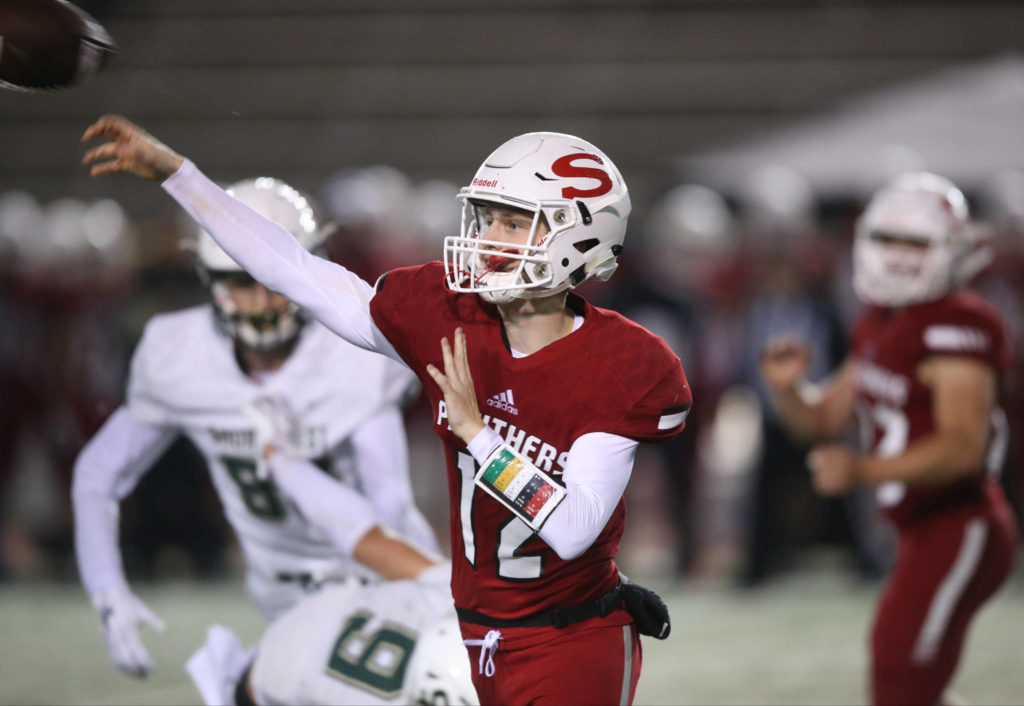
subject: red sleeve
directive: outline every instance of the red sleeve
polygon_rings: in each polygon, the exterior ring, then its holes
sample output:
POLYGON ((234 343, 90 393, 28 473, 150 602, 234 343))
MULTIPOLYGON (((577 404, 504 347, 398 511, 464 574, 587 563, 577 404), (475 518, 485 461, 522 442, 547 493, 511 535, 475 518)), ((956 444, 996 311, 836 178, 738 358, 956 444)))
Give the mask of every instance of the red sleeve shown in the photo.
POLYGON ((394 269, 381 276, 375 286, 375 293, 370 302, 370 312, 374 323, 410 367, 419 374, 416 362, 418 341, 433 340, 428 334, 428 328, 438 317, 439 307, 443 305, 438 298, 443 296, 443 269, 439 278, 434 265, 440 263, 429 263, 424 265, 394 269))
POLYGON ((411 278, 407 268, 401 268, 384 273, 376 282, 374 295, 370 302, 370 312, 375 324, 397 351, 408 363, 407 354, 406 336, 402 325, 403 301, 409 300, 409 282, 411 278))
POLYGON ((640 441, 660 441, 668 439, 682 431, 692 405, 692 396, 682 366, 677 361, 626 413, 616 433, 640 441))
POLYGON ((949 311, 939 320, 928 321, 923 327, 921 337, 925 355, 948 355, 972 358, 989 365, 997 370, 1003 370, 1012 363, 1012 345, 999 315, 990 307, 974 305, 949 311))

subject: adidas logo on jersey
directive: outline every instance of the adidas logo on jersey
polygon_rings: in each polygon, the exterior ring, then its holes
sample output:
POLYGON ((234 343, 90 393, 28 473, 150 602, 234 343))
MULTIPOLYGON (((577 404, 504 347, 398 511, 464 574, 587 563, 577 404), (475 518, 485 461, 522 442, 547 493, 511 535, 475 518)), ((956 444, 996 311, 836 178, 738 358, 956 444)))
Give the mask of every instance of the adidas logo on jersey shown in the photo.
POLYGON ((518 410, 514 405, 513 393, 511 389, 507 390, 491 397, 486 400, 487 405, 510 413, 514 415, 518 415, 518 410))

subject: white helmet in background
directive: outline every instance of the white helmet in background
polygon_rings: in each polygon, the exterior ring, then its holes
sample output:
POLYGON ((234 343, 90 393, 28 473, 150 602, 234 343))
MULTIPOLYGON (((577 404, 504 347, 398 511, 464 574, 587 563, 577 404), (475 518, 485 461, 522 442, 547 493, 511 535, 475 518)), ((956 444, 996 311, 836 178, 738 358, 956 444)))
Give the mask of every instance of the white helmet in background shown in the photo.
POLYGON ((113 200, 105 199, 90 203, 73 197, 63 197, 50 202, 43 210, 42 228, 36 243, 20 252, 21 264, 38 276, 46 276, 47 271, 57 276, 48 279, 48 287, 77 287, 86 282, 102 286, 124 283, 124 278, 130 276, 137 263, 137 248, 130 221, 121 206, 113 200))
POLYGON ((43 209, 33 195, 20 190, 0 193, 0 254, 6 256, 0 266, 9 264, 8 252, 16 253, 26 246, 42 240, 45 229, 45 219, 43 209))
MULTIPOLYGON (((293 302, 283 311, 270 309, 243 315, 238 311, 228 292, 227 282, 229 278, 251 280, 250 276, 220 247, 209 233, 200 228, 195 248, 200 278, 210 290, 218 318, 232 337, 246 347, 257 350, 272 350, 293 341, 307 320, 307 315, 293 302)), ((241 180, 227 188, 227 192, 263 216, 272 220, 288 230, 302 246, 311 252, 318 254, 323 251, 324 241, 313 206, 303 194, 281 181, 270 177, 241 180)))
POLYGON ((856 226, 854 248, 854 287, 859 297, 867 303, 884 306, 899 306, 935 300, 964 283, 986 264, 987 250, 977 250, 970 226, 967 203, 961 191, 946 178, 927 172, 909 172, 898 177, 874 195, 856 226), (923 247, 920 253, 884 243, 887 237, 920 242, 923 247))
POLYGON ((412 656, 405 681, 405 703, 435 705, 480 704, 470 676, 470 664, 456 617, 448 617, 436 623, 421 633, 412 656))
POLYGON ((461 236, 445 238, 444 253, 448 286, 452 291, 478 293, 488 301, 501 304, 515 299, 547 296, 571 288, 590 278, 607 280, 616 269, 631 208, 628 191, 620 173, 608 157, 588 141, 563 133, 538 132, 521 135, 504 143, 484 161, 469 186, 462 188, 458 197, 463 206, 461 236), (516 250, 508 250, 508 244, 482 240, 486 228, 483 211, 489 204, 532 212, 533 221, 527 244, 516 250), (502 250, 502 259, 517 262, 509 271, 494 271, 488 264, 495 250, 502 250), (538 238, 538 226, 543 222, 550 231, 538 238))
POLYGON ((690 254, 697 253, 730 254, 736 247, 731 213, 725 199, 715 190, 699 184, 680 184, 668 191, 654 207, 648 230, 657 250, 666 249, 690 254))
POLYGON ((794 169, 778 164, 764 164, 752 170, 743 180, 740 186, 738 195, 740 215, 747 229, 763 236, 792 239, 798 245, 800 237, 811 231, 815 223, 816 196, 811 185, 803 175, 794 169))
POLYGON ((737 256, 737 233, 729 206, 722 195, 709 187, 697 184, 687 183, 674 186, 652 208, 646 231, 648 246, 645 251, 649 260, 646 269, 656 277, 658 290, 688 296, 695 293, 707 297, 717 297, 727 294, 724 284, 735 279, 726 272, 737 256))

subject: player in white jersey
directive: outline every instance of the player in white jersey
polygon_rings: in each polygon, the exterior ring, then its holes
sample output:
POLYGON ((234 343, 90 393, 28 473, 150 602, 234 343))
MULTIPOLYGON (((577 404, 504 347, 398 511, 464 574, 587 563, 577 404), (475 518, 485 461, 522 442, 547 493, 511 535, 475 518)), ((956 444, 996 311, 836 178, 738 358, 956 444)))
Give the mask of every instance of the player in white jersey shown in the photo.
POLYGON ((315 704, 478 703, 470 677, 470 665, 454 612, 450 589, 450 566, 445 564, 441 570, 423 572, 416 580, 403 580, 364 585, 351 581, 328 587, 305 599, 273 623, 261 638, 245 684, 256 704, 315 704))
MULTIPOLYGON (((338 481, 367 496, 380 522, 429 550, 437 550, 434 534, 413 503, 400 405, 418 390, 415 378, 406 367, 343 342, 283 297, 254 282, 202 231, 196 244, 200 275, 211 291, 213 303, 155 317, 148 323, 132 360, 126 403, 114 412, 76 460, 73 487, 76 551, 83 583, 103 620, 105 640, 113 662, 124 672, 142 677, 154 666, 137 633, 140 621, 161 629, 161 622, 131 591, 124 576, 117 540, 117 502, 127 496, 150 466, 179 433, 188 437, 204 456, 227 517, 238 536, 247 566, 247 588, 264 616, 271 619, 321 584, 364 569, 339 554, 329 539, 280 494, 274 482, 262 472, 253 424, 243 409, 258 398, 278 397, 294 411, 299 425, 294 454, 313 461, 338 481)), ((323 243, 312 209, 302 195, 277 180, 264 178, 237 183, 231 190, 253 208, 283 225, 308 249, 315 252, 323 243)))
POLYGON ((340 555, 355 559, 389 581, 365 584, 353 579, 330 585, 305 598, 272 622, 255 648, 246 650, 228 628, 216 624, 208 630, 206 641, 185 665, 206 704, 389 704, 401 703, 452 704, 478 704, 449 589, 451 567, 382 529, 367 501, 345 486, 328 481, 310 462, 279 451, 294 448, 295 430, 288 414, 273 400, 253 408, 258 438, 271 440, 264 445, 267 470, 285 495, 315 525, 321 527, 340 555))

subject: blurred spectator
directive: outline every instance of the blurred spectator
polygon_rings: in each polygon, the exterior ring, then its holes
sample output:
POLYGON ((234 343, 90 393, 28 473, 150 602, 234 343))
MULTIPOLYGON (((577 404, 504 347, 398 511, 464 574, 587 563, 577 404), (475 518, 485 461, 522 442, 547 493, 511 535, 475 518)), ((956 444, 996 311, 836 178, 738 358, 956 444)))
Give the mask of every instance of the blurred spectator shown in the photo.
MULTIPOLYGON (((173 263, 169 268, 161 253, 140 252, 141 239, 120 205, 110 199, 88 202, 66 197, 41 206, 29 194, 10 192, 0 196, 0 245, 4 258, 0 273, 0 322, 6 331, 17 332, 0 342, 0 379, 5 395, 0 411, 0 565, 15 575, 46 573, 68 578, 72 576, 69 488, 72 463, 79 450, 121 400, 128 360, 146 317, 153 309, 188 296, 173 263), (5 562, 3 547, 11 550, 5 562), (140 317, 135 307, 148 312, 140 317)), ((146 546, 139 551, 127 550, 129 558, 145 555, 150 564, 167 542, 183 544, 207 566, 207 554, 224 551, 223 531, 208 519, 220 513, 193 512, 193 506, 209 494, 201 483, 204 468, 184 449, 172 448, 161 462, 163 472, 153 484, 163 484, 157 498, 141 492, 136 506, 125 511, 129 527, 133 521, 148 529, 138 532, 146 546), (168 513, 167 498, 175 494, 189 495, 190 501, 168 513), (196 541, 182 540, 171 526, 186 525, 196 541)))
MULTIPOLYGON (((697 564, 702 542, 702 514, 696 501, 703 471, 698 450, 704 432, 713 415, 718 394, 732 381, 735 365, 730 357, 738 334, 737 293, 743 282, 738 270, 731 214, 725 201, 718 193, 702 185, 684 184, 670 189, 654 206, 645 231, 635 236, 640 243, 633 255, 623 256, 610 293, 602 296, 597 288, 583 293, 597 303, 620 312, 663 338, 682 360, 696 404, 687 421, 688 432, 655 447, 664 479, 657 484, 665 489, 652 495, 667 502, 665 513, 672 525, 670 554, 677 574, 685 574, 702 568, 697 564)), ((630 494, 639 492, 643 484, 633 483, 630 494)))
POLYGON ((808 380, 819 382, 845 358, 848 348, 844 325, 831 295, 834 243, 816 227, 816 199, 809 185, 797 172, 781 166, 769 165, 753 172, 738 193, 744 245, 757 272, 744 309, 746 318, 742 344, 742 378, 756 390, 762 406, 762 453, 754 470, 747 520, 745 559, 738 578, 741 586, 754 587, 795 564, 795 551, 823 537, 851 546, 857 568, 865 577, 879 577, 888 562, 886 535, 880 534, 869 494, 861 492, 842 499, 821 501, 814 494, 805 460, 809 447, 793 440, 782 426, 758 372, 758 358, 769 338, 790 333, 808 342, 814 351, 808 380))
POLYGON ((13 266, 5 268, 5 330, 14 332, 2 352, 5 395, 0 446, 4 498, 5 540, 19 547, 18 569, 29 570, 40 562, 32 550, 35 543, 54 551, 58 570, 66 570, 70 536, 67 496, 71 463, 82 441, 91 434, 117 401, 125 363, 125 341, 108 308, 135 284, 135 255, 130 227, 119 205, 109 200, 87 203, 71 198, 59 199, 42 208, 28 194, 7 193, 0 200, 0 222, 13 257, 13 266), (13 491, 19 495, 16 512, 8 495, 13 491))
POLYGON ((368 167, 343 169, 329 178, 321 190, 324 210, 334 227, 327 244, 330 256, 367 281, 372 282, 382 273, 394 267, 411 264, 420 261, 407 259, 406 241, 416 242, 414 237, 408 236, 408 217, 404 211, 411 202, 411 182, 405 174, 390 166, 376 165, 368 167))
POLYGON ((31 393, 32 363, 38 356, 40 331, 29 302, 19 301, 19 258, 23 251, 22 243, 37 240, 42 232, 43 215, 41 208, 32 195, 22 192, 8 192, 0 196, 0 327, 9 334, 0 337, 0 387, 4 392, 0 410, 0 541, 0 577, 6 576, 10 570, 8 556, 18 534, 24 534, 24 530, 10 515, 11 502, 10 495, 14 481, 22 427, 31 415, 34 398, 31 393))

